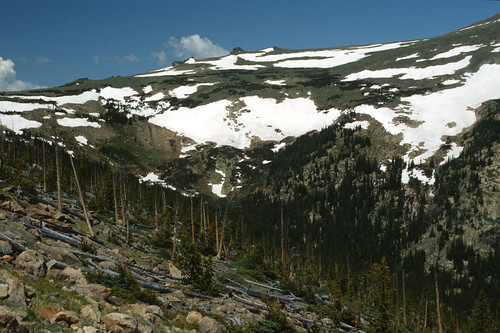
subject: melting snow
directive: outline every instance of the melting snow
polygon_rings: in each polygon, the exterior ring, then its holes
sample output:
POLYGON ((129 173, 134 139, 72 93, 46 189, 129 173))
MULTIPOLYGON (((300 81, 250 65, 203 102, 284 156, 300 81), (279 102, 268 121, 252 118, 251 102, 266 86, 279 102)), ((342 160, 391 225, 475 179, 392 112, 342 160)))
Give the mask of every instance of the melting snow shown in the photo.
POLYGON ((185 98, 196 92, 200 86, 208 86, 216 84, 214 83, 201 83, 196 85, 188 86, 181 86, 170 91, 169 90, 169 95, 180 99, 185 98))
POLYGON ((21 134, 22 130, 27 129, 40 127, 42 124, 36 121, 28 120, 24 118, 19 115, 0 114, 0 125, 4 126, 9 129, 13 131, 17 134, 21 134))
POLYGON ((286 80, 267 80, 263 82, 265 82, 265 83, 273 85, 284 85, 286 84, 286 80))
POLYGON ((83 136, 77 136, 76 135, 75 140, 78 142, 82 145, 86 145, 88 144, 88 140, 83 136))
POLYGON ((62 126, 69 127, 90 127, 99 128, 102 126, 101 125, 95 122, 88 121, 88 119, 82 118, 60 118, 62 119, 57 119, 57 123, 62 126))
POLYGON ((459 156, 463 150, 463 147, 459 147, 456 143, 452 143, 451 146, 451 147, 446 156, 446 158, 438 165, 443 165, 449 161, 458 157, 460 157, 459 156))
POLYGON ((378 108, 368 105, 362 105, 355 108, 355 112, 369 115, 381 123, 388 132, 395 135, 402 133, 403 137, 401 144, 410 144, 410 152, 417 152, 423 149, 424 152, 417 156, 415 160, 419 159, 423 161, 434 154, 444 142, 440 137, 457 135, 465 128, 471 126, 476 120, 474 109, 487 100, 500 98, 500 83, 497 79, 500 75, 500 65, 492 64, 482 65, 477 73, 469 74, 464 85, 455 88, 447 89, 427 95, 414 95, 409 97, 401 98, 402 105, 394 109, 384 107, 378 108), (423 122, 416 127, 411 127, 402 123, 394 122, 393 118, 403 115, 407 116, 416 123, 423 122), (457 125, 451 128, 447 125, 452 121, 457 125))
POLYGON ((462 69, 469 65, 472 56, 468 56, 457 62, 420 68, 413 67, 405 68, 391 68, 379 70, 364 70, 360 72, 347 75, 344 81, 352 81, 360 79, 375 78, 389 78, 398 75, 404 74, 400 79, 410 79, 417 80, 434 78, 436 76, 449 75, 453 74, 458 70, 462 69))
POLYGON ((149 85, 143 88, 143 90, 144 94, 148 94, 153 91, 153 89, 151 85, 149 85))
POLYGON ((43 109, 50 108, 51 108, 51 106, 46 104, 32 103, 25 103, 6 101, 0 101, 0 111, 3 112, 8 112, 31 111, 36 109, 45 108, 43 109))
POLYGON ((345 124, 345 126, 344 127, 348 129, 354 129, 358 127, 359 126, 363 129, 367 129, 369 125, 369 122, 367 121, 353 121, 355 122, 345 124))
POLYGON ((246 104, 245 112, 236 112, 227 110, 233 103, 227 100, 222 100, 190 109, 182 107, 174 111, 167 111, 150 118, 149 122, 169 129, 192 139, 198 143, 214 142, 220 145, 227 145, 242 149, 250 146, 253 136, 265 140, 279 141, 288 136, 298 136, 313 130, 319 129, 329 125, 340 116, 340 111, 335 109, 319 112, 312 100, 304 98, 287 99, 280 103, 273 99, 261 98, 257 96, 240 98, 246 104))
POLYGON ((472 52, 475 51, 484 46, 485 45, 471 45, 467 46, 460 46, 443 53, 438 54, 428 60, 433 60, 447 58, 455 56, 464 53, 472 52))
POLYGON ((273 147, 275 148, 270 149, 275 153, 276 153, 284 147, 287 145, 284 143, 278 143, 280 144, 277 144, 273 147))
POLYGON ((406 60, 409 59, 416 58, 420 55, 417 53, 412 54, 407 56, 401 57, 396 59, 396 61, 406 60))

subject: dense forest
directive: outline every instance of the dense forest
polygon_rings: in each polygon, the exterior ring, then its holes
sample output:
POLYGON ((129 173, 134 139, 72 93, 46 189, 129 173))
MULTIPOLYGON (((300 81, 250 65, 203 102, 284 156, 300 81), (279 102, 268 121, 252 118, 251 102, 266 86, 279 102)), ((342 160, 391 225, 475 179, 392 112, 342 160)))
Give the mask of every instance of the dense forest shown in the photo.
MULTIPOLYGON (((500 238, 495 219, 488 215, 487 198, 498 189, 489 183, 484 173, 498 161, 497 149, 500 142, 500 122, 497 116, 498 102, 483 107, 482 119, 462 138, 465 148, 460 157, 436 167, 433 160, 423 165, 405 161, 395 154, 383 166, 377 152, 381 149, 360 128, 346 129, 342 123, 302 136, 275 154, 269 169, 252 187, 241 194, 225 199, 200 194, 189 196, 157 184, 145 184, 130 172, 125 159, 109 155, 111 164, 80 153, 72 157, 60 145, 32 138, 28 131, 21 135, 2 134, 0 150, 0 178, 29 193, 44 191, 57 195, 59 183, 64 197, 77 197, 79 185, 91 215, 125 226, 133 234, 135 225, 151 228, 150 241, 145 246, 161 248, 165 256, 188 266, 187 253, 197 253, 206 258, 215 256, 241 262, 256 279, 277 278, 286 289, 307 301, 319 311, 329 311, 333 319, 379 332, 394 330, 411 331, 463 330, 469 332, 498 332, 500 311, 500 238), (414 178, 404 185, 401 176, 405 168, 420 168, 426 175, 435 177, 434 185, 425 184, 414 178), (327 309, 319 306, 319 295, 329 295, 335 306, 327 309), (493 227, 472 237, 470 229, 489 222, 493 227)), ((198 280, 201 289, 212 288, 202 283, 212 280, 206 277, 198 280)), ((211 262, 199 259, 195 264, 209 268, 211 262)))

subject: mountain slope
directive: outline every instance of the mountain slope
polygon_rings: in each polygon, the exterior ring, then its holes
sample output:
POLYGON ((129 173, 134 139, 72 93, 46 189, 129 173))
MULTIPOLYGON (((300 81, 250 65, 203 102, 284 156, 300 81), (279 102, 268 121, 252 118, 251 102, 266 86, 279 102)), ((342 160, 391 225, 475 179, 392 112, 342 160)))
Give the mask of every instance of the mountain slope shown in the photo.
MULTIPOLYGON (((451 149, 439 152, 439 163, 444 159, 444 155, 457 156, 462 149, 452 142, 454 137, 476 121, 475 109, 483 102, 500 97, 497 77, 500 72, 500 42, 493 38, 498 35, 500 20, 498 15, 491 19, 441 37, 425 40, 330 49, 294 51, 270 48, 254 52, 235 50, 232 54, 218 58, 196 60, 192 58, 182 63, 131 77, 93 81, 82 79, 58 88, 2 95, 0 101, 1 123, 17 133, 28 129, 36 135, 52 133, 51 123, 56 120, 70 149, 95 147, 102 153, 132 151, 134 164, 151 170, 177 158, 188 158, 187 162, 176 162, 177 166, 188 164, 192 172, 198 176, 198 184, 186 184, 171 177, 164 177, 172 186, 181 185, 193 190, 210 189, 210 183, 222 184, 222 192, 227 195, 237 184, 239 160, 232 160, 232 169, 225 165, 224 177, 207 176, 217 169, 201 170, 188 161, 197 154, 196 144, 201 151, 215 147, 229 146, 242 150, 258 147, 267 142, 280 142, 334 124, 343 113, 354 111, 357 115, 347 127, 360 125, 364 128, 381 125, 405 150, 404 159, 423 163, 435 154, 443 144, 451 144, 451 149)), ((412 176, 424 178, 417 171, 412 176)), ((409 173, 403 176, 408 181, 409 173)))

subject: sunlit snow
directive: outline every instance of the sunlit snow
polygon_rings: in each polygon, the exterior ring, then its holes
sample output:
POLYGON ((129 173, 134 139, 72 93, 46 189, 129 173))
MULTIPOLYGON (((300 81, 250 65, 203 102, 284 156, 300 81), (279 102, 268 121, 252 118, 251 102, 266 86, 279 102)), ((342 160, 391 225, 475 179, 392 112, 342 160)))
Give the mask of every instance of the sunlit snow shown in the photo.
POLYGON ((13 131, 17 134, 21 134, 22 130, 27 129, 40 127, 42 124, 36 121, 28 120, 19 115, 4 114, 0 114, 0 125, 4 126, 9 129, 13 131))
POLYGON ((400 79, 414 79, 412 80, 430 79, 439 76, 455 74, 455 72, 468 66, 472 57, 468 56, 458 62, 448 63, 449 64, 431 66, 420 68, 415 67, 403 68, 391 68, 379 70, 364 70, 360 72, 347 75, 344 81, 352 81, 360 79, 377 78, 388 78, 403 74, 400 79))
POLYGON ((102 126, 96 122, 92 122, 85 118, 60 118, 62 119, 57 119, 57 123, 62 126, 69 127, 90 127, 99 128, 102 126))
POLYGON ((460 46, 450 50, 449 51, 438 54, 428 60, 434 60, 439 59, 448 58, 464 53, 472 52, 475 51, 484 46, 485 45, 470 45, 466 46, 460 46))
POLYGON ((401 144, 409 144, 411 148, 408 154, 412 152, 421 152, 413 159, 424 161, 435 153, 443 143, 442 136, 453 136, 470 126, 477 120, 473 109, 478 107, 483 101, 500 98, 500 83, 497 79, 500 75, 500 65, 492 64, 482 65, 477 73, 470 74, 463 85, 455 88, 447 89, 427 95, 415 95, 402 98, 402 105, 394 109, 383 107, 379 108, 369 105, 362 105, 355 108, 355 112, 369 115, 381 123, 388 132, 395 135, 402 133, 403 137, 401 144), (394 122, 392 119, 401 115, 406 116, 412 121, 418 124, 415 128, 399 122, 394 122), (452 127, 448 126, 453 121, 456 125, 452 127))
POLYGON ((239 99, 247 106, 240 112, 233 112, 230 107, 233 103, 227 100, 222 100, 190 109, 185 107, 159 114, 149 119, 151 123, 161 126, 188 137, 199 143, 214 142, 220 145, 227 145, 242 149, 250 147, 253 138, 255 137, 261 140, 270 140, 279 141, 288 136, 297 136, 328 126, 340 116, 340 111, 335 109, 324 111, 318 111, 313 101, 307 98, 286 99, 280 103, 273 99, 261 98, 257 96, 250 96, 239 99))
POLYGON ((83 136, 79 135, 81 136, 77 136, 76 135, 75 140, 78 142, 82 145, 86 145, 88 144, 88 140, 83 136))

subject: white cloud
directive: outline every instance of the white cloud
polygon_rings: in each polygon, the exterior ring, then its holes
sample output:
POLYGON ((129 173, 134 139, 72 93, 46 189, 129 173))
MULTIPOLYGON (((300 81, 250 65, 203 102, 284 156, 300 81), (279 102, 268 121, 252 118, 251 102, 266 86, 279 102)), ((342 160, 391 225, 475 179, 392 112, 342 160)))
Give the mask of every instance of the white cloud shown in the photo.
POLYGON ((40 56, 38 57, 32 62, 36 65, 51 63, 52 61, 52 60, 43 56, 40 56))
POLYGON ((13 61, 9 59, 4 59, 0 56, 0 91, 15 91, 31 89, 41 88, 41 86, 35 85, 29 82, 22 81, 16 79, 16 73, 14 69, 14 65, 15 65, 13 61))
POLYGON ((130 62, 134 62, 139 60, 139 58, 133 54, 132 54, 125 56, 124 59, 130 62))
POLYGON ((98 55, 94 55, 93 59, 95 64, 99 63, 100 59, 100 56, 98 55))
POLYGON ((163 51, 159 51, 161 52, 153 52, 152 55, 153 58, 156 59, 157 63, 160 65, 162 65, 166 63, 166 53, 163 51))
POLYGON ((230 52, 221 47, 215 44, 207 38, 203 38, 196 34, 186 37, 182 37, 179 41, 176 37, 171 37, 168 43, 167 47, 171 48, 174 54, 178 57, 184 58, 193 57, 198 59, 203 58, 215 57, 225 55, 230 52))

